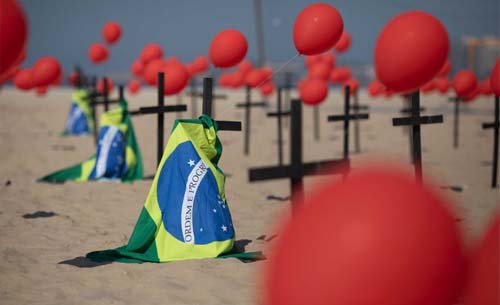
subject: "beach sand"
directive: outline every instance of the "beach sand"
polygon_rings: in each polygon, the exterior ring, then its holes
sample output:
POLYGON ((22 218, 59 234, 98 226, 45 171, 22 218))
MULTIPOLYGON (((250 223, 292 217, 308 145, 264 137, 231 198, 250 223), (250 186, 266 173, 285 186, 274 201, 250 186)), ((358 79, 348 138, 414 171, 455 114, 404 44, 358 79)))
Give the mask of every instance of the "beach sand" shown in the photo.
MULTIPOLYGON (((80 183, 50 184, 36 183, 35 179, 56 170, 84 160, 92 154, 94 149, 92 137, 60 137, 70 105, 71 89, 54 89, 42 97, 3 88, 0 96, 0 304, 170 304, 257 304, 260 271, 266 262, 244 263, 234 259, 205 259, 162 264, 95 264, 83 258, 87 252, 121 246, 127 242, 149 190, 151 180, 129 183, 80 183), (49 217, 24 218, 38 211, 47 212, 49 217)), ((490 189, 493 130, 481 130, 481 123, 493 121, 493 97, 481 98, 472 104, 462 107, 459 150, 452 147, 453 106, 444 95, 422 95, 421 104, 427 108, 426 114, 445 114, 444 124, 422 126, 422 133, 424 174, 439 185, 464 187, 462 192, 443 190, 444 194, 452 199, 468 244, 479 235, 498 205, 498 189, 490 189)), ((271 241, 277 232, 276 225, 280 218, 288 216, 289 202, 269 201, 267 195, 289 196, 289 180, 280 180, 249 184, 247 171, 249 167, 277 164, 276 139, 276 120, 267 118, 264 109, 254 108, 252 112, 251 155, 243 157, 243 134, 239 132, 219 132, 224 150, 219 166, 228 174, 226 192, 236 232, 237 245, 247 251, 264 251, 271 241)), ((403 127, 392 127, 391 117, 401 116, 402 99, 368 98, 365 92, 360 92, 360 102, 371 106, 370 120, 360 123, 362 154, 352 154, 353 171, 374 159, 403 163, 410 171, 408 139, 403 127)), ((312 131, 312 108, 304 108, 304 161, 338 158, 342 157, 342 123, 326 123, 327 114, 342 114, 343 100, 338 90, 331 92, 329 98, 321 107, 321 141, 314 141, 312 131)), ((146 176, 154 173, 156 161, 156 116, 133 117, 133 122, 143 156, 146 176)), ((243 120, 243 110, 233 106, 244 99, 244 94, 241 90, 229 93, 229 100, 217 101, 216 114, 218 119, 243 120)), ((128 99, 130 109, 157 104, 154 90, 147 90, 128 99)), ((307 178, 305 190, 309 190, 326 178, 307 178)), ((176 115, 168 114, 165 118, 167 135, 176 115)), ((288 145, 289 128, 284 128, 284 136, 288 145)), ((167 104, 175 104, 175 98, 167 98, 167 104)), ((285 146, 285 162, 288 162, 288 146, 285 146)), ((184 97, 184 102, 191 106, 190 98, 184 97)), ((274 97, 269 105, 274 108, 274 97)))

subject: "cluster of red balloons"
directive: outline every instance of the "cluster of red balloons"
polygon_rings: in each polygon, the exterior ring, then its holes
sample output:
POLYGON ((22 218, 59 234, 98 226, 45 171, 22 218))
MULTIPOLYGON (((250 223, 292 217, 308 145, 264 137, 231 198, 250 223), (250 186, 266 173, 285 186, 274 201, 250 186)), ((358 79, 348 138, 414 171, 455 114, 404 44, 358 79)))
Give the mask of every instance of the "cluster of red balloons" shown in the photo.
POLYGON ((219 85, 222 87, 237 89, 243 86, 248 86, 253 89, 259 89, 262 96, 266 97, 272 94, 275 90, 275 85, 272 78, 273 71, 270 67, 266 66, 259 68, 254 68, 250 61, 244 60, 237 67, 234 71, 222 74, 219 79, 219 85))
MULTIPOLYGON (((91 62, 95 64, 100 64, 105 62, 109 58, 110 54, 109 50, 105 44, 98 42, 96 42, 91 44, 88 50, 88 55, 91 62)), ((114 21, 109 21, 103 26, 102 31, 102 37, 108 45, 112 45, 116 43, 120 40, 122 33, 121 25, 114 21)))
POLYGON ((454 305, 465 294, 465 305, 498 304, 499 274, 499 213, 485 236, 472 253, 472 258, 468 264, 463 237, 449 199, 438 192, 438 187, 427 184, 423 186, 415 184, 413 176, 391 164, 384 166, 361 169, 344 182, 332 179, 321 188, 312 193, 305 202, 298 207, 292 218, 288 218, 279 228, 279 238, 269 251, 269 260, 264 275, 264 289, 263 304, 281 305, 306 304, 324 305, 331 304, 355 304, 372 305, 389 304, 410 305, 425 304, 454 305))
POLYGON ((46 56, 38 59, 32 67, 19 69, 15 74, 13 80, 14 85, 19 89, 25 91, 36 88, 37 95, 43 95, 47 92, 47 88, 52 85, 53 86, 60 85, 63 77, 62 69, 58 60, 52 57, 46 56))

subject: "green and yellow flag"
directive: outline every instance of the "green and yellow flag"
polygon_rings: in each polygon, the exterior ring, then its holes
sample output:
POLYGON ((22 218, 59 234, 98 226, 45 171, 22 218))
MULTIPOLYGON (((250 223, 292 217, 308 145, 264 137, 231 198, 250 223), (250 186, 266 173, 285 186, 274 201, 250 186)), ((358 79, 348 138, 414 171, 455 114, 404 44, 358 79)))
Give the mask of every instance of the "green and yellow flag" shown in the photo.
POLYGON ((174 126, 142 211, 127 245, 114 249, 87 253, 88 258, 95 261, 115 261, 132 263, 149 262, 168 262, 180 260, 222 257, 235 257, 243 259, 257 258, 257 253, 231 253, 235 240, 235 233, 224 190, 225 176, 217 164, 222 152, 222 147, 217 135, 216 121, 204 115, 198 119, 188 120, 177 120, 174 126))
POLYGON ((65 135, 85 135, 89 134, 93 131, 95 127, 91 109, 88 98, 88 91, 81 89, 77 89, 72 95, 72 102, 68 116, 66 121, 64 130, 62 134, 65 135))
POLYGON ((134 131, 130 116, 127 110, 127 103, 122 99, 120 106, 101 115, 100 126, 96 154, 83 162, 40 178, 38 181, 43 182, 47 182, 58 183, 70 180, 77 181, 102 180, 113 180, 130 181, 142 179, 143 173, 142 157, 136 140, 134 131))

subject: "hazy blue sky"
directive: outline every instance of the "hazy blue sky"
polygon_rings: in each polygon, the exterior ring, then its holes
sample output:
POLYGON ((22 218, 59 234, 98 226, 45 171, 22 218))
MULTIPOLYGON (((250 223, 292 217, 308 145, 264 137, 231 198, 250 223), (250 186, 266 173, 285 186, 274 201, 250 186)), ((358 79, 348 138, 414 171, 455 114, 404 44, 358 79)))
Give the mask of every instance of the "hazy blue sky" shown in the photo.
MULTIPOLYGON (((163 46, 166 56, 177 56, 184 61, 192 60, 197 55, 205 54, 212 38, 219 30, 229 27, 235 28, 243 32, 248 38, 250 45, 248 57, 254 60, 257 54, 253 11, 253 5, 251 0, 85 0, 20 0, 28 15, 30 26, 30 34, 26 65, 31 65, 39 56, 50 55, 57 57, 66 69, 70 69, 75 63, 80 63, 85 70, 94 73, 128 71, 131 61, 136 58, 145 43, 156 42, 163 46), (101 40, 101 28, 107 20, 115 20, 123 25, 123 39, 115 46, 111 48, 111 58, 103 65, 96 67, 89 62, 87 55, 87 47, 93 42, 101 40)), ((377 36, 382 26, 393 16, 401 12, 412 9, 420 9, 430 12, 440 19, 448 29, 451 41, 456 43, 465 35, 481 36, 491 34, 499 36, 499 0, 340 0, 338 1, 325 1, 338 8, 343 17, 346 29, 350 32, 353 38, 351 51, 339 58, 340 62, 371 64, 373 47, 377 36)), ((317 1, 299 0, 263 0, 263 9, 266 53, 269 61, 285 61, 296 53, 292 42, 291 33, 295 17, 303 7, 317 1)))

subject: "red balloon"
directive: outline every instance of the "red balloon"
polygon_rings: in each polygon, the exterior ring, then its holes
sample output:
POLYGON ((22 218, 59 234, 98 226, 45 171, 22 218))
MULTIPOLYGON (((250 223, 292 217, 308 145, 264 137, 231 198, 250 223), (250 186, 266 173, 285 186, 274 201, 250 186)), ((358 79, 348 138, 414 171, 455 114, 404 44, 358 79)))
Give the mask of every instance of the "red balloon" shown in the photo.
POLYGON ((78 83, 79 79, 79 75, 77 71, 72 71, 70 74, 68 79, 70 84, 74 86, 76 86, 78 83))
POLYGON ((455 76, 453 80, 452 85, 454 89, 457 96, 460 97, 465 97, 473 93, 477 86, 477 79, 475 75, 472 71, 468 70, 460 70, 455 76))
POLYGON ((339 40, 335 46, 336 51, 340 53, 344 53, 345 52, 350 48, 351 42, 351 38, 348 32, 344 31, 342 34, 342 35, 339 40))
POLYGON ((103 45, 99 43, 94 43, 89 47, 88 51, 88 55, 92 63, 97 64, 102 63, 107 60, 109 56, 109 52, 107 48, 103 45))
POLYGON ((373 81, 372 81, 368 87, 368 91, 370 95, 374 97, 384 92, 384 86, 379 82, 375 80, 373 81))
POLYGON ((437 77, 447 77, 451 69, 451 64, 448 59, 443 66, 439 72, 438 71, 437 77))
POLYGON ((135 95, 140 89, 141 85, 139 81, 134 79, 132 80, 130 80, 127 87, 130 94, 135 95))
POLYGON ((266 82, 260 87, 260 92, 262 96, 266 97, 270 95, 274 92, 275 88, 275 85, 270 81, 266 82))
POLYGON ((488 78, 489 79, 485 79, 478 83, 478 89, 480 94, 485 95, 491 95, 492 93, 490 79, 488 78))
MULTIPOLYGON (((98 80, 97 87, 98 88, 96 88, 99 93, 104 93, 104 82, 103 78, 101 78, 98 80)), ((114 84, 112 79, 108 77, 107 78, 107 92, 110 93, 114 88, 114 84)))
POLYGON ((0 10, 1 14, 0 23, 0 78, 5 78, 4 73, 12 73, 11 68, 21 63, 21 58, 25 48, 28 32, 28 28, 25 15, 23 10, 17 1, 13 0, 2 0, 0 3, 0 10))
POLYGON ((326 65, 331 68, 334 68, 335 66, 336 58, 334 54, 329 52, 328 52, 321 55, 320 56, 322 62, 326 65))
POLYGON ((147 65, 145 66, 143 76, 144 81, 151 86, 155 86, 157 84, 157 80, 158 74, 162 69, 165 65, 164 61, 161 59, 154 59, 150 61, 149 61, 147 65))
POLYGON ((301 82, 299 89, 299 95, 301 100, 307 105, 317 105, 324 101, 328 94, 328 89, 327 82, 319 79, 308 79, 301 82))
POLYGON ((412 92, 433 79, 443 66, 448 56, 449 48, 448 34, 445 28, 439 20, 430 14, 420 11, 411 11, 396 16, 385 25, 377 40, 375 50, 375 70, 377 78, 388 88, 401 93, 412 92))
POLYGON ((48 56, 40 58, 36 61, 32 69, 32 75, 35 86, 47 86, 51 84, 58 79, 61 75, 62 70, 60 64, 55 58, 48 56))
POLYGON ((254 69, 247 73, 245 80, 245 83, 249 85, 251 88, 255 88, 256 87, 265 79, 265 75, 263 74, 261 69, 254 69))
POLYGON ((314 79, 320 79, 326 81, 330 77, 331 69, 329 66, 323 63, 317 63, 310 67, 309 74, 309 78, 314 79))
POLYGON ((19 70, 19 66, 15 65, 17 66, 12 66, 10 69, 3 73, 4 74, 0 76, 0 85, 7 81, 12 79, 19 70))
POLYGON ((232 74, 230 80, 229 85, 234 88, 238 88, 242 86, 245 82, 245 75, 244 73, 240 71, 237 71, 232 74))
POLYGON ((110 21, 105 24, 102 30, 102 35, 105 41, 110 44, 114 44, 115 43, 120 39, 122 31, 120 24, 116 22, 112 21, 110 21))
POLYGON ((33 78, 33 74, 31 69, 22 69, 18 71, 14 77, 13 81, 15 86, 19 89, 22 90, 28 90, 32 89, 35 85, 33 78))
POLYGON ((493 93, 496 97, 499 97, 500 95, 500 57, 499 57, 491 73, 490 78, 491 89, 493 93))
POLYGON ((131 67, 130 69, 132 74, 136 76, 141 76, 144 69, 144 65, 142 61, 138 59, 132 62, 131 67))
POLYGON ((246 60, 239 64, 237 69, 245 75, 254 68, 251 62, 246 60))
POLYGON ((342 35, 343 29, 343 21, 339 12, 331 5, 324 3, 315 3, 306 7, 300 12, 295 21, 293 29, 293 39, 295 47, 300 54, 305 55, 315 55, 320 54, 329 50, 335 45, 342 35))
POLYGON ((234 29, 227 29, 218 33, 213 39, 209 48, 209 56, 211 61, 215 67, 226 68, 234 66, 241 62, 246 55, 248 48, 248 44, 245 36, 240 32, 234 29))
POLYGON ((437 90, 442 94, 446 94, 449 89, 450 83, 448 79, 446 78, 437 78, 435 81, 435 85, 437 90))
POLYGON ((165 73, 164 82, 164 95, 173 95, 178 93, 183 90, 186 86, 189 80, 189 74, 185 66, 181 64, 172 63, 164 66, 161 70, 165 73))
POLYGON ((47 86, 39 86, 37 87, 36 88, 36 94, 39 96, 45 96, 47 92, 47 86))
POLYGON ((305 64, 307 68, 309 68, 317 64, 321 64, 322 60, 321 56, 319 55, 313 55, 309 56, 305 56, 305 64))
POLYGON ((295 212, 292 218, 279 228, 279 236, 270 253, 264 280, 264 305, 328 305, 332 304, 387 305, 454 305, 463 284, 465 267, 462 238, 448 199, 437 192, 438 187, 418 186, 413 176, 389 164, 384 167, 361 169, 354 173, 343 183, 333 179, 311 195, 295 212))
POLYGON ((493 220, 488 229, 474 249, 470 264, 467 283, 465 291, 465 305, 496 305, 500 304, 500 255, 499 251, 500 247, 500 215, 497 211, 493 220))
POLYGON ((153 43, 148 43, 150 44, 145 45, 142 51, 141 50, 140 58, 144 65, 155 59, 161 59, 163 56, 163 51, 161 47, 157 44, 153 43))
POLYGON ((349 67, 340 67, 335 69, 331 72, 330 79, 332 83, 341 83, 347 80, 351 77, 351 72, 349 67))
POLYGON ((353 78, 351 78, 346 81, 345 80, 344 84, 343 84, 345 88, 345 86, 349 86, 350 88, 350 94, 353 95, 354 95, 356 91, 357 91, 359 87, 359 83, 357 79, 353 78))
POLYGON ((479 93, 479 88, 476 86, 474 90, 470 93, 467 95, 463 97, 461 97, 461 101, 465 102, 466 103, 470 103, 474 101, 478 96, 480 92, 479 93))
POLYGON ((231 75, 229 74, 222 74, 219 78, 219 84, 221 87, 225 87, 230 86, 231 80, 231 75))
POLYGON ((209 68, 209 64, 207 59, 203 56, 198 56, 200 57, 195 58, 192 64, 194 68, 196 73, 202 73, 206 72, 209 68))
POLYGON ((421 89, 422 92, 425 93, 429 93, 436 88, 436 84, 434 80, 432 80, 422 86, 421 89))

